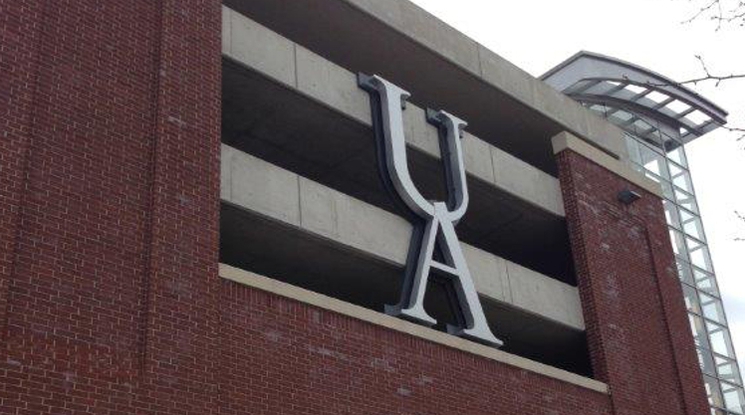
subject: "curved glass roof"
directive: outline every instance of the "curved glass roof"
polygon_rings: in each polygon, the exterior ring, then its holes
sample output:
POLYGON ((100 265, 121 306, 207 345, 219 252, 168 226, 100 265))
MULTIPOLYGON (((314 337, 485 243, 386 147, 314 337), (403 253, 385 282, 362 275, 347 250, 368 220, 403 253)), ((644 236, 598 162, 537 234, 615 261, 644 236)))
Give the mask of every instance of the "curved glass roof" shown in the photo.
POLYGON ((602 105, 605 116, 622 118, 617 125, 645 138, 649 136, 662 140, 662 144, 670 147, 672 143, 667 143, 667 139, 672 137, 684 144, 725 124, 727 115, 726 111, 688 88, 670 79, 645 68, 623 61, 603 55, 582 51, 552 69, 540 78, 548 84, 574 99, 599 112, 594 106, 602 105))

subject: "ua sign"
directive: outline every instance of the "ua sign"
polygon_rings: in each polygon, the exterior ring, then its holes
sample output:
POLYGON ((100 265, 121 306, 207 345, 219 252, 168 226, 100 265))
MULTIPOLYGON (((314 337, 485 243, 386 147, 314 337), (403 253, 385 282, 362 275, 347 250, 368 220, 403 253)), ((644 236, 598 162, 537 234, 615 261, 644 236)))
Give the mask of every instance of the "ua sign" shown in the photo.
POLYGON ((379 154, 380 168, 385 184, 405 207, 415 227, 407 263, 404 286, 399 304, 385 307, 387 313, 409 319, 425 325, 431 326, 437 323, 424 309, 424 297, 431 272, 449 278, 455 291, 463 322, 461 327, 447 325, 448 332, 496 347, 503 344, 491 331, 487 323, 454 227, 465 213, 468 205, 468 192, 462 150, 460 141, 466 122, 444 111, 427 111, 428 121, 437 127, 440 133, 441 149, 448 191, 448 201, 429 201, 419 192, 413 182, 408 169, 403 119, 403 108, 409 93, 380 77, 360 74, 358 78, 359 86, 370 93, 379 154), (436 246, 444 261, 435 260, 436 246))

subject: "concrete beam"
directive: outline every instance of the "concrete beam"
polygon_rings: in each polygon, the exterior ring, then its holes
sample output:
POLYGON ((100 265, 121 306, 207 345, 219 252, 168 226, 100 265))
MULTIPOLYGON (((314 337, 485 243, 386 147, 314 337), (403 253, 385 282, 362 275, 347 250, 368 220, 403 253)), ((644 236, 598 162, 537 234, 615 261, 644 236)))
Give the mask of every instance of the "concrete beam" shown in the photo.
MULTIPOLYGON (((230 23, 224 24, 223 55, 234 61, 368 127, 372 124, 368 94, 357 86, 356 75, 279 35, 227 7, 223 7, 224 20, 230 23)), ((466 132, 463 143, 464 154, 468 174, 485 182, 497 189, 507 192, 532 205, 558 216, 565 216, 558 179, 466 132)), ((405 112, 408 145, 414 150, 439 159, 440 155, 436 129, 426 122, 423 108, 409 104, 405 112)))
POLYGON ((627 158, 622 130, 592 114, 580 105, 410 2, 402 0, 307 0, 301 5, 279 5, 269 0, 256 0, 249 2, 226 0, 228 5, 339 64, 353 70, 376 71, 394 81, 399 81, 426 102, 447 105, 450 111, 472 122, 473 131, 492 142, 502 142, 511 153, 517 154, 546 171, 554 172, 550 151, 550 137, 561 131, 569 131, 594 146, 617 158, 627 158), (318 11, 313 17, 306 13, 308 7, 318 11))
MULTIPOLYGON (((221 197, 224 202, 292 227, 365 256, 372 257, 396 267, 402 267, 405 263, 412 226, 405 220, 391 213, 353 198, 223 144, 222 149, 221 197)), ((463 244, 465 255, 471 269, 477 289, 483 297, 499 304, 524 311, 578 330, 585 329, 577 289, 479 249, 463 244)))

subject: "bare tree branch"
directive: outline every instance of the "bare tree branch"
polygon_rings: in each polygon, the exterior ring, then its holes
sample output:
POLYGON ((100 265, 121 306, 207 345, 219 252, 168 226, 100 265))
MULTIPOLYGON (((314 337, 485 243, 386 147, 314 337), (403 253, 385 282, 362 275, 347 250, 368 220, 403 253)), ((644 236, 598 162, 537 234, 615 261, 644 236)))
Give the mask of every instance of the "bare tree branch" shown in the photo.
MULTIPOLYGON (((644 85, 651 87, 671 86, 694 85, 705 82, 715 82, 715 87, 719 87, 720 83, 730 80, 739 79, 745 79, 745 73, 724 75, 712 74, 703 58, 699 55, 695 55, 695 57, 699 62, 704 73, 702 76, 678 82, 648 82, 644 85)), ((725 125, 720 127, 721 128, 732 133, 738 134, 735 140, 740 141, 745 139, 745 128, 744 128, 725 125)), ((705 10, 713 6, 709 5, 703 9, 705 10)), ((628 80, 629 78, 624 75, 624 79, 628 80)), ((740 4, 745 4, 745 0, 744 1, 740 4)), ((720 0, 714 0, 718 2, 720 0)))
MULTIPOLYGON (((701 65, 704 75, 686 80, 674 82, 663 82, 659 83, 655 82, 649 82, 645 85, 652 86, 673 86, 688 85, 690 84, 695 85, 702 82, 711 81, 715 82, 715 86, 718 87, 722 81, 737 79, 745 79, 745 73, 732 74, 726 75, 714 74, 710 72, 703 58, 699 55, 694 55, 701 65)), ((628 79, 628 76, 623 78, 628 79)))
POLYGON ((740 26, 745 26, 745 1, 739 0, 732 2, 726 2, 728 5, 734 2, 734 5, 728 8, 723 0, 708 0, 703 6, 688 19, 681 23, 686 24, 691 23, 696 20, 707 17, 717 23, 716 31, 720 30, 723 24, 737 24, 740 26))

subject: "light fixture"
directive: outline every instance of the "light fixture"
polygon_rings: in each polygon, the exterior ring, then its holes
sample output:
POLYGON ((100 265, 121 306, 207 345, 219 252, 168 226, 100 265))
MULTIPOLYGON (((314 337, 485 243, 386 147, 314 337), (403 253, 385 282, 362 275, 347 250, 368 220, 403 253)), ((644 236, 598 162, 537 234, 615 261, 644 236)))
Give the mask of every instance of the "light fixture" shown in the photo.
POLYGON ((618 193, 618 200, 625 205, 629 205, 641 198, 640 194, 632 190, 628 189, 624 189, 618 193))

